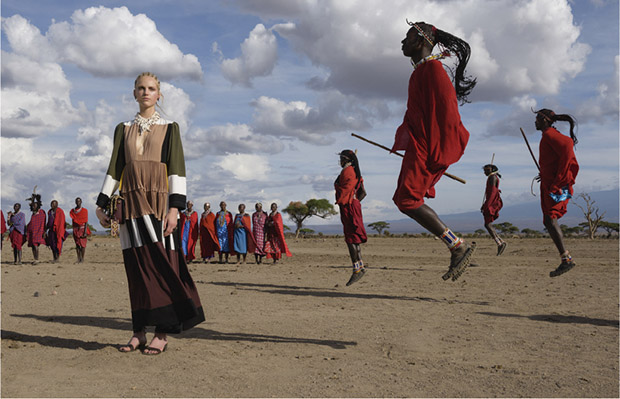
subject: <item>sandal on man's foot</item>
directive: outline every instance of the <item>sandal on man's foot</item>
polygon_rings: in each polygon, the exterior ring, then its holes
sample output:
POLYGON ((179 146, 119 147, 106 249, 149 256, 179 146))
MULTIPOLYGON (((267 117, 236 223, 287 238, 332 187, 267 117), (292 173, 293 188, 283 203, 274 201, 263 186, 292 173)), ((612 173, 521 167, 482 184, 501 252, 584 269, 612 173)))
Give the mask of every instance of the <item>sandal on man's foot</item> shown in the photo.
POLYGON ((551 277, 555 277, 563 274, 575 267, 575 263, 572 261, 563 261, 555 270, 550 272, 549 276, 551 277))
POLYGON ((349 286, 358 281, 362 278, 365 273, 365 268, 362 268, 357 271, 354 271, 349 280, 346 284, 346 286, 349 286))
POLYGON ((463 249, 459 248, 452 253, 451 260, 451 264, 449 270, 442 277, 443 281, 450 279, 455 282, 463 273, 469 264, 476 247, 476 243, 472 241, 471 245, 470 245, 463 249))
POLYGON ((500 256, 504 251, 507 245, 506 242, 502 242, 498 247, 497 256, 500 256))
MULTIPOLYGON (((123 353, 128 353, 133 352, 137 350, 143 351, 146 347, 146 338, 144 342, 141 342, 138 338, 138 344, 139 345, 135 346, 131 344, 131 339, 128 344, 120 346, 118 350, 123 353), (123 348, 129 348, 129 350, 123 350, 123 348)), ((132 339, 134 338, 133 336, 132 339)))
POLYGON ((165 351, 167 347, 168 343, 166 343, 162 349, 157 348, 149 346, 147 346, 145 347, 143 352, 142 353, 143 355, 152 356, 158 355, 165 351), (152 351, 155 353, 149 353, 146 351, 152 351))

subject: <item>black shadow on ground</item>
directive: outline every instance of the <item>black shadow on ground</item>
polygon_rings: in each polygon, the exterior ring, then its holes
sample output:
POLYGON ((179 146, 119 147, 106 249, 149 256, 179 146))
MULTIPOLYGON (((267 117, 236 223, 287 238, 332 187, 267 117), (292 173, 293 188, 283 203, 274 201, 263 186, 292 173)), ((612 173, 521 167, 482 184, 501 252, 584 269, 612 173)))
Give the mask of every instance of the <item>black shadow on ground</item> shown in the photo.
MULTIPOLYGON (((294 337, 286 337, 274 335, 243 333, 227 333, 199 327, 195 327, 173 337, 180 339, 191 338, 221 341, 238 341, 306 344, 327 346, 335 349, 344 349, 348 346, 355 346, 358 342, 294 337)), ((132 331, 132 322, 128 319, 109 317, 75 316, 48 316, 28 314, 11 314, 12 317, 17 317, 35 319, 41 321, 75 325, 113 329, 127 332, 132 331)), ((74 349, 84 347, 80 344, 92 344, 77 340, 52 337, 43 337, 39 340, 34 341, 38 336, 29 336, 21 333, 7 332, 16 336, 12 340, 21 341, 20 337, 29 342, 37 342, 43 345, 74 349), (73 341, 74 346, 64 346, 72 343, 73 341), (58 342, 53 341, 55 338, 58 342)), ((95 347, 91 349, 99 349, 110 345, 91 343, 95 345, 103 345, 99 348, 95 347)), ((2 330, 2 339, 6 331, 2 330)))
POLYGON ((619 320, 612 320, 596 318, 592 318, 584 316, 562 315, 527 315, 509 314, 490 312, 477 312, 480 314, 495 317, 527 318, 534 321, 543 321, 555 323, 582 324, 589 324, 599 326, 606 326, 619 328, 619 320))

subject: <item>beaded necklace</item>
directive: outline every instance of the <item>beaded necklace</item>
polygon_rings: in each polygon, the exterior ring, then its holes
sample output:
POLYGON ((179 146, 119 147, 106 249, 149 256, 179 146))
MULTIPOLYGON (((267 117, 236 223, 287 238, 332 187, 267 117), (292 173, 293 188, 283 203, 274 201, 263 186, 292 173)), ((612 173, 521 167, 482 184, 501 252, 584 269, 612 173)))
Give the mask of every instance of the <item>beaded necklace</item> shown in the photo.
POLYGON ((150 131, 151 126, 156 123, 160 120, 160 116, 156 110, 151 117, 147 118, 142 117, 138 112, 136 115, 134 121, 134 123, 138 124, 139 128, 139 134, 142 135, 142 133, 146 131, 150 131))
POLYGON ((444 51, 444 52, 437 54, 430 55, 424 58, 417 63, 415 63, 411 58, 411 63, 414 69, 415 70, 421 65, 429 61, 434 60, 439 60, 444 58, 450 55, 449 52, 444 51))

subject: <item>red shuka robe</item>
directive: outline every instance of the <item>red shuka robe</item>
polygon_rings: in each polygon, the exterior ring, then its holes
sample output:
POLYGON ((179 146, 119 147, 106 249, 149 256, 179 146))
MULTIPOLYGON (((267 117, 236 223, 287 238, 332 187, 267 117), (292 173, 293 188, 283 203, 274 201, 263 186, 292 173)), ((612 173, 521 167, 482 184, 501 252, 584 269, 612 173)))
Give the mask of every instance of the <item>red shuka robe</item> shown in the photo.
POLYGON ((485 225, 491 223, 499 217, 499 212, 503 206, 503 202, 501 198, 501 190, 499 190, 499 176, 495 173, 488 176, 485 194, 485 200, 481 210, 483 214, 485 225))
POLYGON ((256 249, 256 242, 252 232, 251 223, 251 219, 250 215, 246 214, 242 217, 242 221, 246 232, 247 238, 247 248, 248 252, 246 253, 254 253, 256 249))
POLYGON ((364 225, 360 201, 355 196, 355 192, 358 182, 354 168, 351 166, 346 166, 341 172, 334 185, 336 193, 336 202, 339 206, 341 220, 346 243, 358 244, 367 242, 367 236, 364 225))
POLYGON ((82 207, 78 213, 75 208, 71 209, 70 216, 72 220, 73 232, 73 237, 76 244, 81 247, 85 248, 87 244, 87 236, 92 234, 88 226, 88 210, 82 207))
POLYGON ((62 251, 62 247, 63 243, 67 236, 66 229, 65 213, 59 206, 56 209, 53 228, 52 230, 56 233, 56 244, 58 251, 59 256, 62 251))
POLYGON ((200 233, 201 255, 202 258, 207 259, 213 257, 215 252, 220 250, 219 241, 216 234, 215 229, 215 215, 213 212, 209 212, 209 213, 206 217, 202 216, 200 224, 200 233))
POLYGON ((272 247, 277 244, 280 250, 280 251, 285 253, 288 257, 292 256, 285 241, 282 218, 280 213, 278 212, 273 216, 268 216, 268 221, 270 217, 273 223, 270 227, 266 226, 266 234, 268 238, 266 242, 265 251, 267 253, 266 258, 271 259, 276 252, 271 252, 276 250, 272 247), (273 244, 272 241, 276 241, 273 244))
POLYGON ((6 221, 4 215, 2 211, 0 211, 1 221, 0 234, 4 234, 7 230, 6 221))
POLYGON ((409 82, 407 109, 403 122, 397 130, 392 151, 405 150, 397 187, 393 200, 400 210, 415 209, 424 204, 424 197, 435 198, 434 186, 449 166, 459 160, 463 154, 470 135, 461 122, 455 90, 449 77, 438 60, 431 60, 417 67, 411 75, 409 82))
MULTIPOLYGON (((195 259, 195 247, 198 240, 198 216, 196 211, 192 211, 192 213, 189 218, 190 222, 189 223, 188 246, 186 258, 187 260, 191 260, 195 259)), ((185 222, 188 218, 185 212, 181 212, 180 219, 181 226, 180 233, 181 238, 184 236, 185 222)))
POLYGON ((574 143, 570 137, 564 135, 551 126, 543 132, 539 147, 540 182, 541 196, 541 206, 543 214, 555 218, 560 218, 566 213, 568 200, 557 203, 550 197, 549 193, 553 193, 560 194, 563 188, 567 187, 570 194, 573 195, 573 187, 579 168, 573 149, 574 143))

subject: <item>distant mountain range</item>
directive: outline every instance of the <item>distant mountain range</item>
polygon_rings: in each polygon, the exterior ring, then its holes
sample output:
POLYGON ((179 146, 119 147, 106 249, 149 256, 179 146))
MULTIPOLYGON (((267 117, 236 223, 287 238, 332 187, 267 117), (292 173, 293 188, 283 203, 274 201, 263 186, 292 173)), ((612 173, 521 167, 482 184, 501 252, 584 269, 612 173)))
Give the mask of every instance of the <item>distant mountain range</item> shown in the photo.
MULTIPOLYGON (((542 216, 539 199, 529 202, 506 206, 500 211, 500 217, 494 223, 510 222, 520 230, 527 228, 543 231, 542 216)), ((482 215, 478 210, 464 213, 440 215, 441 219, 455 231, 466 233, 470 233, 484 228, 482 215)), ((599 213, 605 212, 604 220, 611 222, 619 222, 619 190, 611 190, 588 193, 595 202, 594 206, 599 208, 599 213)), ((411 219, 406 218, 402 219, 385 221, 390 224, 388 230, 392 233, 419 233, 427 231, 411 219)), ((569 203, 567 214, 560 219, 560 223, 572 227, 584 222, 585 218, 580 208, 574 204, 576 197, 569 203)), ((329 225, 309 225, 305 227, 324 234, 342 234, 342 224, 331 224, 329 225)), ((578 199, 579 203, 584 206, 583 200, 578 199)), ((366 221, 366 224, 376 221, 366 221)), ((369 228, 367 233, 372 233, 369 228)))

